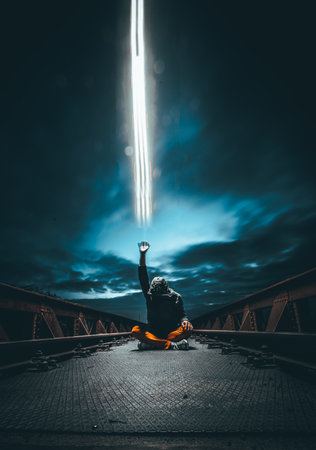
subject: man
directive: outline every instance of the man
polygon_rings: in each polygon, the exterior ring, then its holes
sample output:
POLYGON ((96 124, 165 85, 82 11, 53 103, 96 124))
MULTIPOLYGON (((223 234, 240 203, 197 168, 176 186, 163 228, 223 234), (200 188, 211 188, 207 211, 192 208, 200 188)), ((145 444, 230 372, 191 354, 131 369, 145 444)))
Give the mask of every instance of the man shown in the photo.
POLYGON ((169 288, 167 281, 161 277, 155 277, 149 285, 149 281, 146 264, 146 253, 149 248, 149 243, 144 241, 139 244, 140 256, 140 260, 138 270, 139 278, 142 290, 146 299, 148 324, 145 326, 135 326, 132 330, 132 335, 140 341, 138 345, 139 350, 155 349, 174 350, 188 350, 189 346, 187 339, 191 334, 193 327, 189 321, 184 310, 181 295, 169 288))

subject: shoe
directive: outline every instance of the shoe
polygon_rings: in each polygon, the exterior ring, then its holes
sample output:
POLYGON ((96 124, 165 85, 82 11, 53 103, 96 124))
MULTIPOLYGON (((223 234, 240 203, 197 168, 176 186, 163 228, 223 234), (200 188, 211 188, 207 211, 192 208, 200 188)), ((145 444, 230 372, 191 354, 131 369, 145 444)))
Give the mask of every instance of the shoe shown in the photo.
POLYGON ((175 350, 189 350, 189 344, 187 340, 186 339, 182 339, 182 340, 175 343, 174 341, 173 343, 176 348, 172 348, 175 350))
POLYGON ((145 342, 138 342, 138 350, 142 351, 145 350, 154 350, 157 348, 153 345, 149 344, 145 342))
POLYGON ((178 346, 175 342, 171 342, 170 347, 169 345, 169 350, 179 350, 178 346))

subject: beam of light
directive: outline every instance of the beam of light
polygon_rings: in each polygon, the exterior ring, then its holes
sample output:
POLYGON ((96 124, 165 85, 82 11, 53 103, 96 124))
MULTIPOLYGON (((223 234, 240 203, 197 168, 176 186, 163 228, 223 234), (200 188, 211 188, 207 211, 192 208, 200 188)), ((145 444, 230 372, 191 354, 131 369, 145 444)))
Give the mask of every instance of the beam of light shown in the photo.
POLYGON ((143 224, 149 223, 151 218, 151 184, 150 167, 148 151, 147 126, 146 100, 145 89, 145 66, 144 43, 144 0, 132 0, 131 19, 131 45, 132 67, 132 87, 133 109, 134 144, 135 150, 135 171, 134 175, 135 181, 135 196, 136 203, 135 208, 138 221, 143 224))

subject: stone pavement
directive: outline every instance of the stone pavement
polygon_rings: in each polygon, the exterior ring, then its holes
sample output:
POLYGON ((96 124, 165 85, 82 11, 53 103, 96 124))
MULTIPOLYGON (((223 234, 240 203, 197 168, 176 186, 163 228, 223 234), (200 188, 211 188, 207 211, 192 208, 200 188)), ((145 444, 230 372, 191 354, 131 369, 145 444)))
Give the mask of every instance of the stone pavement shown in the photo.
POLYGON ((100 352, 86 358, 71 359, 60 363, 58 368, 48 372, 26 372, 0 380, 1 407, 0 414, 0 432, 23 432, 98 433, 132 434, 173 432, 186 433, 295 433, 309 435, 316 430, 316 387, 276 368, 254 369, 244 365, 245 357, 238 354, 221 355, 221 349, 212 349, 190 340, 191 349, 187 351, 154 351, 140 352, 136 350, 136 341, 131 341, 108 352, 100 352))

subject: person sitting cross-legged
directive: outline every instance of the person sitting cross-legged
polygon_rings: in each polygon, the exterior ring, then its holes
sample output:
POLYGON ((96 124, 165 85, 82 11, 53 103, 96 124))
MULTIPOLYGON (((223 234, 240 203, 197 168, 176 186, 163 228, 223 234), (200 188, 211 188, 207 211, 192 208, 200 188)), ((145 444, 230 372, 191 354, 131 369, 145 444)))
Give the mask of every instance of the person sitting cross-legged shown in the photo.
POLYGON ((184 310, 181 295, 176 292, 169 287, 167 281, 161 277, 154 277, 150 284, 147 271, 146 262, 146 253, 149 248, 149 243, 144 241, 139 244, 140 256, 140 260, 138 269, 139 279, 143 293, 146 299, 147 311, 147 325, 143 326, 134 326, 132 330, 132 335, 139 340, 138 346, 139 350, 159 349, 168 350, 189 350, 189 345, 187 339, 191 335, 193 328, 192 324, 190 323, 184 310))

